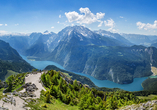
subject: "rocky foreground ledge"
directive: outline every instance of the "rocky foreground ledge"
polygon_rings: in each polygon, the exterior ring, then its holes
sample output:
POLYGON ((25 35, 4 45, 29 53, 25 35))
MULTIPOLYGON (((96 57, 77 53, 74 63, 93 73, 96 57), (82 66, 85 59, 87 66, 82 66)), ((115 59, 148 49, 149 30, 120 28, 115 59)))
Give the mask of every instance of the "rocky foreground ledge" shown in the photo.
POLYGON ((151 100, 153 101, 149 101, 145 103, 135 104, 123 107, 120 109, 118 110, 157 110, 157 100, 151 100), (155 107, 156 105, 156 109, 155 107))
POLYGON ((40 82, 40 77, 42 73, 43 75, 43 72, 38 72, 36 73, 31 73, 26 75, 25 80, 25 84, 22 85, 23 90, 22 90, 18 92, 14 91, 13 93, 5 93, 7 94, 11 94, 9 95, 5 95, 5 94, 4 92, 5 97, 0 100, 0 110, 26 110, 30 109, 29 107, 25 107, 28 101, 29 103, 31 99, 35 99, 40 97, 40 92, 41 90, 45 90, 45 89, 40 82))

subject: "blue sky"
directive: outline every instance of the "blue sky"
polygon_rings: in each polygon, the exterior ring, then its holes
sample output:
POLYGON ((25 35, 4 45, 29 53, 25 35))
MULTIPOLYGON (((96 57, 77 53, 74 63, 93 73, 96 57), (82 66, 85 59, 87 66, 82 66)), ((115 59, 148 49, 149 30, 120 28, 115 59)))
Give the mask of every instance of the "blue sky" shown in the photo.
POLYGON ((13 33, 24 33, 39 32, 43 32, 46 30, 51 31, 56 33, 58 32, 67 26, 80 25, 86 26, 92 30, 96 30, 100 29, 107 30, 112 32, 125 33, 143 34, 152 35, 157 35, 157 5, 156 7, 157 1, 155 0, 0 0, 0 34, 13 33))

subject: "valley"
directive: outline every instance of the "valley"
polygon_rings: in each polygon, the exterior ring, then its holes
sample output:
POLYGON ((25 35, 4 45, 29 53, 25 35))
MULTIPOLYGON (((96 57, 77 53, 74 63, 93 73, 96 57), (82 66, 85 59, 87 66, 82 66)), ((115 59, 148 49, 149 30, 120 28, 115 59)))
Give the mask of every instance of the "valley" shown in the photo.
MULTIPOLYGON (((130 84, 123 84, 123 85, 115 83, 111 81, 105 80, 98 80, 89 75, 87 75, 82 73, 72 72, 79 75, 84 76, 90 79, 96 86, 100 87, 115 88, 120 88, 124 90, 131 91, 139 91, 143 90, 143 89, 141 85, 143 81, 147 79, 147 77, 139 78, 134 78, 134 81, 130 84)), ((60 70, 53 67, 54 68, 50 67, 52 68, 45 68, 48 67, 48 65, 54 65, 62 70, 67 70, 65 69, 60 65, 54 62, 50 61, 34 61, 28 60, 26 56, 22 56, 22 55, 20 56, 34 67, 40 70, 49 69, 60 70)))
POLYGON ((157 1, 141 0, 0 0, 0 110, 157 110, 157 16, 156 12, 157 8, 157 1))
POLYGON ((112 33, 108 31, 103 30, 93 31, 83 26, 68 26, 56 34, 52 32, 45 31, 44 33, 32 33, 26 36, 1 36, 0 38, 5 41, 10 43, 10 45, 18 51, 21 55, 26 56, 30 60, 40 62, 37 64, 32 65, 34 66, 40 64, 41 66, 41 70, 45 68, 42 65, 47 62, 51 66, 51 61, 55 62, 62 66, 61 68, 77 73, 82 73, 86 75, 89 75, 99 80, 108 80, 120 84, 128 84, 133 83, 134 79, 137 78, 147 77, 152 75, 151 66, 157 67, 157 58, 156 60, 157 49, 154 47, 146 47, 145 42, 150 43, 151 41, 155 43, 155 36, 148 36, 129 34, 124 34, 112 33), (144 38, 144 41, 134 42, 135 38, 139 39, 144 38), (23 47, 27 44, 27 48, 23 47), (139 43, 141 45, 134 45, 139 43))
POLYGON ((116 89, 113 91, 101 91, 94 89, 96 88, 91 88, 86 84, 84 84, 79 81, 70 79, 71 76, 67 77, 67 73, 65 74, 61 71, 56 71, 51 69, 50 71, 36 71, 24 73, 17 75, 13 75, 9 77, 6 81, 9 82, 7 88, 6 86, 5 91, 5 96, 3 92, 3 95, 1 89, 0 92, 0 105, 2 105, 1 109, 18 109, 22 110, 27 109, 43 109, 50 110, 57 109, 61 110, 68 109, 72 110, 75 109, 93 109, 97 110, 101 108, 105 110, 108 109, 120 109, 124 110, 134 108, 139 108, 143 107, 148 108, 152 108, 156 107, 157 102, 156 101, 156 95, 149 95, 149 97, 139 96, 134 95, 134 92, 129 92, 121 90, 116 89), (21 86, 21 81, 16 82, 16 78, 17 79, 23 80, 24 77, 25 81, 24 81, 21 86), (13 91, 11 94, 7 92, 6 91, 13 91), (10 84, 11 85, 14 84, 11 88, 10 84), (117 104, 116 102, 118 102, 118 106, 117 104), (13 90, 15 90, 16 87, 16 91, 13 90), (54 80, 49 80, 52 79, 54 80), (31 86, 32 83, 32 88, 31 86))

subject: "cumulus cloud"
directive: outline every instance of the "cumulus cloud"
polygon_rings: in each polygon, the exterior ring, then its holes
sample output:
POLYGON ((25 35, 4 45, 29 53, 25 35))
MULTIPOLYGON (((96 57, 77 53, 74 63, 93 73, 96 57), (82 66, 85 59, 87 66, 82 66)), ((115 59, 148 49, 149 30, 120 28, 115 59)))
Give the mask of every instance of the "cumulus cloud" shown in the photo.
POLYGON ((59 19, 60 18, 63 16, 59 15, 59 19))
POLYGON ((53 29, 55 27, 52 26, 51 28, 53 29))
POLYGON ((103 23, 103 22, 102 20, 98 26, 99 27, 101 27, 103 23))
POLYGON ((100 22, 101 24, 101 20, 105 15, 106 14, 101 12, 94 14, 88 9, 90 8, 85 7, 87 8, 81 8, 79 9, 80 13, 74 12, 76 11, 69 12, 65 12, 65 14, 69 22, 75 22, 81 24, 90 24, 96 22, 100 22))
POLYGON ((119 31, 115 29, 114 30, 115 24, 114 20, 110 18, 111 19, 109 19, 105 21, 104 22, 105 26, 109 27, 111 27, 107 30, 113 32, 115 33, 119 31))
POLYGON ((61 22, 58 21, 57 23, 59 24, 61 22))
POLYGON ((105 21, 104 22, 105 26, 112 27, 112 28, 115 27, 115 23, 114 23, 113 19, 110 18, 109 20, 105 21))
POLYGON ((0 24, 1 27, 3 24, 0 24))
POLYGON ((7 24, 4 25, 7 26, 7 24))
POLYGON ((136 24, 140 30, 141 29, 147 30, 150 29, 157 29, 157 19, 156 21, 155 19, 154 24, 147 23, 146 25, 146 23, 138 22, 136 24))

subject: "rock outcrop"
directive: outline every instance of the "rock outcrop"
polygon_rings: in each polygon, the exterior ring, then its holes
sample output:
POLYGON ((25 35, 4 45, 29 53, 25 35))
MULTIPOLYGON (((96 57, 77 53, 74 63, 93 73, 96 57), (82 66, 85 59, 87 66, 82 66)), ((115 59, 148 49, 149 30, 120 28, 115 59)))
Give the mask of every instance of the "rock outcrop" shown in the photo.
MULTIPOLYGON (((66 76, 65 74, 61 73, 60 72, 60 76, 64 79, 62 80, 65 80, 67 84, 73 84, 74 80, 71 79, 66 76)), ((80 87, 85 86, 83 87, 88 87, 89 89, 89 85, 85 84, 84 86, 80 81, 77 81, 77 83, 80 87)))
POLYGON ((31 82, 29 83, 27 83, 23 85, 23 88, 27 89, 26 90, 26 92, 34 92, 35 90, 39 90, 38 89, 35 84, 31 84, 31 82))
MULTIPOLYGON (((14 104, 12 105, 16 106, 16 101, 13 97, 12 95, 7 95, 7 97, 5 97, 2 99, 4 102, 14 104)), ((1 110, 1 109, 0 108, 0 110, 1 110)))
POLYGON ((25 92, 18 92, 14 91, 13 94, 14 95, 18 95, 20 97, 35 97, 37 96, 33 93, 37 90, 38 90, 38 89, 34 83, 33 85, 30 81, 30 83, 27 83, 21 86, 24 88, 25 88, 25 92))
POLYGON ((135 104, 127 106, 124 107, 119 110, 156 110, 154 108, 155 104, 157 107, 157 100, 151 100, 153 101, 149 101, 145 103, 135 104))

